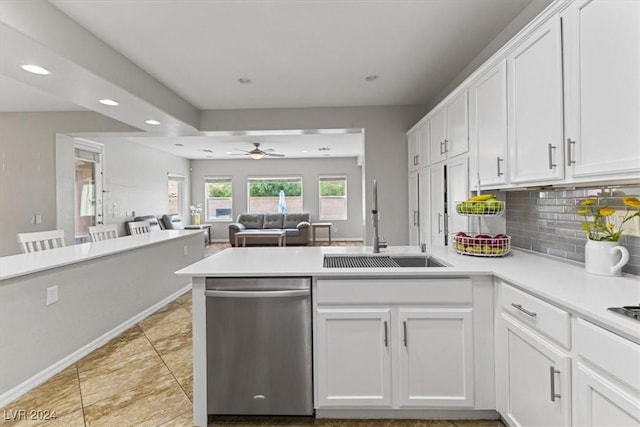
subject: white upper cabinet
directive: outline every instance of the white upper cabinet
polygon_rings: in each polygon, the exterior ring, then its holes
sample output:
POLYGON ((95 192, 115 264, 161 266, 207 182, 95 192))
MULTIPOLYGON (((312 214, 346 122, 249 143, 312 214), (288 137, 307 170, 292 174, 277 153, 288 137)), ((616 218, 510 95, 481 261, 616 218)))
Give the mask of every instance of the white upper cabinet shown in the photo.
POLYGON ((637 173, 640 169, 640 1, 594 1, 578 0, 569 5, 562 13, 565 98, 565 126, 567 167, 569 176, 576 178, 606 176, 612 178, 621 173, 637 173))
POLYGON ((436 163, 445 159, 446 159, 446 153, 444 148, 446 137, 446 108, 442 108, 431 117, 430 122, 430 159, 431 163, 436 163))
POLYGON ((429 122, 425 122, 414 131, 408 134, 408 137, 409 171, 415 170, 428 164, 427 158, 429 153, 429 122))
POLYGON ((420 149, 418 132, 417 130, 407 135, 408 149, 408 169, 410 172, 415 170, 419 167, 420 153, 420 149))
POLYGON ((468 151, 468 109, 467 90, 461 92, 442 108, 432 116, 430 130, 430 162, 435 163, 468 151))
POLYGON ((508 175, 507 146, 507 100, 506 61, 503 60, 474 81, 469 89, 470 141, 473 155, 470 167, 472 188, 477 190, 477 183, 479 178, 481 188, 498 186, 506 184, 508 175))
POLYGON ((560 18, 556 15, 544 23, 519 44, 507 57, 509 92, 508 96, 509 114, 510 168, 511 181, 516 183, 559 180, 564 178, 563 137, 562 59, 560 18))

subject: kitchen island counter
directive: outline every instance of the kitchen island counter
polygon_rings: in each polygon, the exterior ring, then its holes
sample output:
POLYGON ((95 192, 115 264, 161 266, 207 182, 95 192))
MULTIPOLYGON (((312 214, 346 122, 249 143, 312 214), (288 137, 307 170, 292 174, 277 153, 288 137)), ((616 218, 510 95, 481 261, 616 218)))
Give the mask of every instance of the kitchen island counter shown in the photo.
POLYGON ((421 253, 419 247, 399 246, 382 250, 379 255, 410 256, 430 256, 449 267, 356 268, 323 268, 324 255, 353 255, 362 254, 373 255, 371 247, 295 247, 269 248, 265 247, 228 249, 180 270, 175 274, 193 277, 250 277, 305 276, 317 278, 381 278, 450 277, 492 275, 538 297, 636 342, 640 343, 640 324, 635 320, 607 311, 607 308, 638 304, 640 300, 640 277, 629 275, 618 277, 600 276, 586 273, 583 264, 520 250, 513 250, 506 257, 475 257, 460 255, 448 248, 430 248, 427 254, 421 253))
MULTIPOLYGON (((567 311, 573 316, 587 320, 636 343, 640 343, 640 322, 611 312, 606 308, 638 304, 640 300, 640 279, 636 276, 609 277, 586 274, 583 264, 519 250, 514 250, 505 257, 487 258, 460 255, 448 248, 430 248, 427 254, 421 253, 419 247, 403 247, 383 249, 380 255, 403 256, 429 256, 448 267, 349 268, 324 268, 323 263, 324 255, 373 255, 371 247, 331 247, 231 248, 179 270, 178 275, 192 277, 193 293, 194 385, 194 425, 206 425, 207 420, 206 363, 206 278, 225 277, 310 277, 315 281, 337 279, 336 283, 341 282, 348 283, 350 279, 363 279, 367 280, 390 279, 400 282, 404 279, 424 279, 425 286, 439 282, 428 279, 457 278, 471 278, 471 282, 479 285, 478 289, 495 278, 531 294, 567 311)), ((487 317, 479 312, 477 317, 487 317)), ((383 306, 386 301, 378 301, 383 306)))

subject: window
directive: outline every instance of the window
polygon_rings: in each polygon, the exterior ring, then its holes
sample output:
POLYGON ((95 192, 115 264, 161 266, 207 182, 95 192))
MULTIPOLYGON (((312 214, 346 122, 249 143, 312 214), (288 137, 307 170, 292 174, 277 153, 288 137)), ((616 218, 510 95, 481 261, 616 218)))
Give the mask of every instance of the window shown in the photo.
POLYGON ((232 220, 233 216, 232 207, 233 203, 232 194, 232 179, 229 177, 210 177, 205 179, 206 221, 217 221, 232 220))
POLYGON ((182 218, 184 218, 184 186, 185 178, 181 175, 168 173, 168 214, 178 214, 182 218))
POLYGON ((347 182, 346 177, 321 177, 319 181, 319 212, 320 220, 347 220, 347 182))
POLYGON ((303 212, 302 185, 302 177, 266 177, 264 178, 248 178, 248 190, 249 198, 248 202, 249 212, 263 212, 267 213, 290 212, 303 212))

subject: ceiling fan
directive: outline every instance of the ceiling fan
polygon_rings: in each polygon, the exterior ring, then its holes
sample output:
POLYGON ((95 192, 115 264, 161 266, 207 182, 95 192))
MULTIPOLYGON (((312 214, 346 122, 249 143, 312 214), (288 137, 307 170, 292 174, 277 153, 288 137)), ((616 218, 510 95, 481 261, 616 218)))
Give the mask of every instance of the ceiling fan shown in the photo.
POLYGON ((247 150, 235 149, 238 151, 242 151, 242 154, 238 153, 231 155, 242 155, 249 156, 253 159, 261 159, 266 156, 271 157, 285 157, 285 154, 274 153, 272 148, 263 150, 259 148, 261 143, 252 143, 256 147, 248 152, 247 150))

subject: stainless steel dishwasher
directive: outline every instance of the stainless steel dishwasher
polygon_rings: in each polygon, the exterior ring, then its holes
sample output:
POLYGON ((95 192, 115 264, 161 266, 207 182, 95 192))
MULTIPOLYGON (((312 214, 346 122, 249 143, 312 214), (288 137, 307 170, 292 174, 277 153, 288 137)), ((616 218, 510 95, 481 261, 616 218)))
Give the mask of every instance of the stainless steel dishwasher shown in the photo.
POLYGON ((207 397, 208 413, 216 415, 313 415, 312 388, 311 295, 310 278, 207 278, 206 285, 207 368, 207 397))

